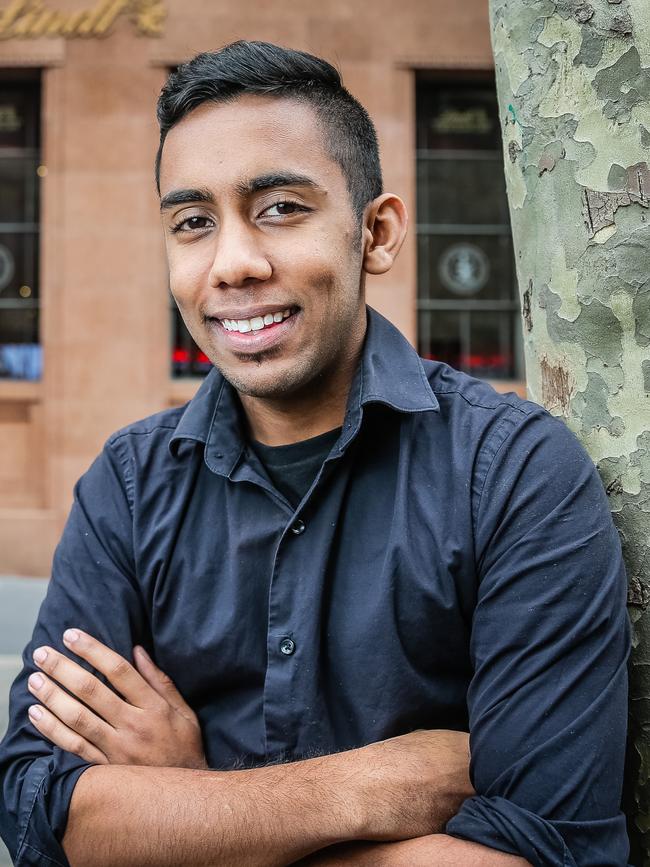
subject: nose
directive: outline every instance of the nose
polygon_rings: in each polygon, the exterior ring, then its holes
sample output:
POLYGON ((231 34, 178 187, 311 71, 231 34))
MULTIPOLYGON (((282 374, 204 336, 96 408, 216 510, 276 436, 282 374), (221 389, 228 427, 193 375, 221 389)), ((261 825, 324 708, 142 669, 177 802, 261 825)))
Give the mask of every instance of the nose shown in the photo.
POLYGON ((217 240, 217 246, 209 277, 210 285, 217 288, 240 287, 254 281, 263 281, 269 279, 273 270, 270 262, 261 247, 253 229, 238 222, 222 223, 217 240))

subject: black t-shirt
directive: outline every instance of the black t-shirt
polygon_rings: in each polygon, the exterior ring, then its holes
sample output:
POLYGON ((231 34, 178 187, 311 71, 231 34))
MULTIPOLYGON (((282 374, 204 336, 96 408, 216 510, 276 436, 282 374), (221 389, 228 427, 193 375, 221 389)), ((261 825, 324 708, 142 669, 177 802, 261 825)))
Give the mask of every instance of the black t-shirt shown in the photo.
POLYGON ((309 439, 288 445, 269 446, 254 440, 251 444, 273 484, 289 501, 292 505, 297 506, 307 492, 329 452, 340 435, 341 427, 309 439))

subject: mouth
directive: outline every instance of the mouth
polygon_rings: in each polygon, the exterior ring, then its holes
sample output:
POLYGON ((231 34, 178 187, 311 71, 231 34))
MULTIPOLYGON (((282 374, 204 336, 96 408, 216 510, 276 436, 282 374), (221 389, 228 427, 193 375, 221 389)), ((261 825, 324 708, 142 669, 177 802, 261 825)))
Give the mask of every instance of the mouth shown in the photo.
POLYGON ((300 318, 301 308, 296 306, 274 309, 268 306, 254 311, 255 315, 244 318, 231 316, 218 318, 213 316, 207 320, 219 340, 232 352, 239 357, 278 349, 294 330, 300 318))
POLYGON ((298 307, 289 307, 281 309, 275 310, 247 318, 224 318, 215 320, 228 332, 236 332, 240 334, 245 334, 272 329, 276 326, 282 323, 298 312, 298 307))

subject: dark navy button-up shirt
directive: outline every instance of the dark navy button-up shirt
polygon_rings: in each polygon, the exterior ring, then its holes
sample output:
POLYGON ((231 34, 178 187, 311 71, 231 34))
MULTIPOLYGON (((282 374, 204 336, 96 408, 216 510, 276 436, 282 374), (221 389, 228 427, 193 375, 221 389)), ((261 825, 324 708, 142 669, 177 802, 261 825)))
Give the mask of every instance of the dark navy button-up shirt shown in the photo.
POLYGON ((476 792, 448 824, 447 833, 525 857, 532 865, 625 865, 628 849, 620 802, 626 719, 626 661, 629 639, 622 560, 605 493, 592 463, 566 427, 539 407, 434 362, 423 362, 389 322, 370 310, 368 332, 341 433, 297 509, 276 490, 244 437, 237 394, 214 369, 187 407, 163 412, 116 433, 75 488, 75 502, 54 560, 52 580, 11 696, 9 730, 0 748, 1 831, 18 865, 66 865, 61 845, 72 789, 87 763, 48 744, 27 721, 33 648, 46 643, 68 654, 60 639, 65 628, 80 626, 130 659, 133 645, 142 642, 199 715, 209 766, 226 769, 344 750, 418 729, 448 728, 471 731, 471 775, 476 792))

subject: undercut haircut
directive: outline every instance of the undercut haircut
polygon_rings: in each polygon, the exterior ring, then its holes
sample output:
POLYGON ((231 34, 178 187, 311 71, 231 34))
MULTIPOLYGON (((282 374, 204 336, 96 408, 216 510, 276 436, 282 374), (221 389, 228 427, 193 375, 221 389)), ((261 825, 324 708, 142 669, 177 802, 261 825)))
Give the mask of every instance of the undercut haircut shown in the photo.
POLYGON ((345 178, 354 212, 360 219, 367 204, 382 193, 383 187, 376 131, 368 113, 343 85, 339 72, 328 62, 311 54, 278 46, 267 42, 239 40, 213 52, 200 53, 171 74, 162 89, 157 106, 157 116, 160 128, 160 140, 155 163, 156 186, 160 194, 160 167, 163 145, 170 129, 196 108, 205 103, 230 102, 245 94, 261 95, 273 98, 289 98, 311 105, 323 128, 327 152, 340 167, 345 178))

